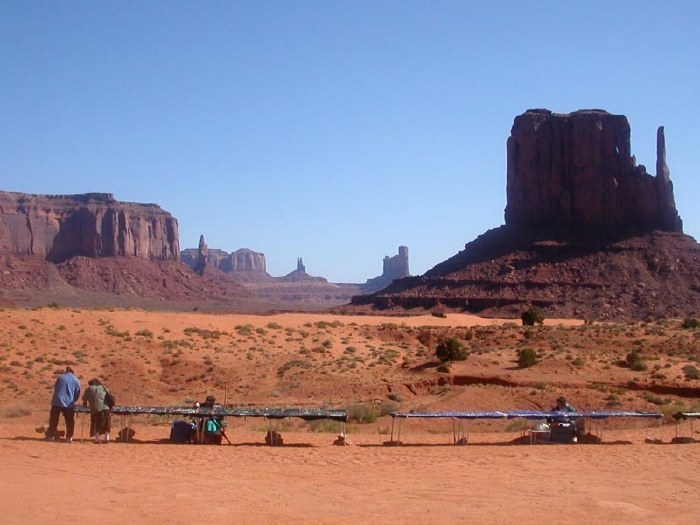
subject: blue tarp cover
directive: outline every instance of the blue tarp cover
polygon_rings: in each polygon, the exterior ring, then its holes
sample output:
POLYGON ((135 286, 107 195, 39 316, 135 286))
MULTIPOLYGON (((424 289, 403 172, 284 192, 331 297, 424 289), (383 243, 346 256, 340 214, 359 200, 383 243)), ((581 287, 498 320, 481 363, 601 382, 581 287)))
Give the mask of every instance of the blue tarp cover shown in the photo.
POLYGON ((446 418, 469 419, 506 419, 523 418, 532 420, 545 419, 555 419, 564 417, 572 419, 582 418, 603 419, 614 417, 638 417, 659 419, 663 417, 662 413, 650 412, 628 411, 592 411, 570 412, 561 412, 526 410, 518 410, 514 411, 485 411, 471 412, 453 411, 431 412, 393 412, 389 414, 393 418, 446 418))

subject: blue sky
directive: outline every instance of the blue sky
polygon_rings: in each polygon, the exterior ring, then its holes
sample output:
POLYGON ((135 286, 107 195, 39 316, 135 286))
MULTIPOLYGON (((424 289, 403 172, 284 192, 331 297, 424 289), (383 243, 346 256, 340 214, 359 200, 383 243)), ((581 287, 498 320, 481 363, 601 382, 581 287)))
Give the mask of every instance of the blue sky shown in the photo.
POLYGON ((157 203, 178 218, 181 248, 196 247, 202 233, 210 247, 231 251, 246 248, 265 253, 269 274, 280 277, 295 269, 297 257, 303 257, 308 273, 337 282, 361 282, 381 274, 383 256, 397 254, 399 245, 408 245, 411 274, 421 274, 459 251, 479 234, 504 222, 507 137, 515 117, 532 107, 563 113, 593 107, 628 116, 632 129, 632 150, 638 161, 654 173, 656 128, 666 127, 667 159, 685 232, 700 239, 696 152, 700 143, 700 1, 684 1, 303 1, 149 2, 27 1, 3 0, 0 9, 0 190, 57 195, 106 191, 122 201, 157 203))

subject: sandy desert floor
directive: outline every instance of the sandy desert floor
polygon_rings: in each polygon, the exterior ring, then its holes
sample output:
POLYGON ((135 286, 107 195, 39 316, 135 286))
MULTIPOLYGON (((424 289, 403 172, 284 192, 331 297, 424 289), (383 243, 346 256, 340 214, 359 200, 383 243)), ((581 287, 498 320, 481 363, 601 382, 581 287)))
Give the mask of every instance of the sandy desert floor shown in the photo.
POLYGON ((228 523, 484 523, 513 524, 553 522, 563 523, 696 524, 700 510, 697 444, 661 445, 645 443, 643 430, 609 432, 601 445, 551 445, 507 444, 520 434, 494 433, 472 434, 468 446, 451 446, 449 436, 406 432, 404 446, 384 446, 379 435, 351 435, 352 446, 333 446, 333 435, 310 433, 284 433, 284 447, 265 446, 260 432, 229 428, 232 445, 213 446, 166 443, 167 427, 139 429, 144 442, 95 445, 89 442, 68 444, 44 442, 28 428, 30 422, 15 421, 0 427, 0 475, 4 481, 0 509, 6 523, 150 523, 157 524, 228 523))
MULTIPOLYGON (((182 403, 211 391, 210 378, 218 376, 217 395, 230 378, 229 400, 281 405, 343 405, 359 396, 389 396, 404 410, 533 408, 516 404, 540 397, 544 406, 565 390, 588 410, 614 395, 623 405, 618 409, 655 407, 638 392, 591 382, 600 376, 615 385, 626 384, 632 371, 609 364, 620 357, 614 341, 595 355, 581 345, 584 338, 609 337, 624 331, 630 339, 650 327, 609 327, 597 332, 579 330, 581 323, 556 321, 557 328, 541 329, 541 340, 558 348, 558 333, 571 352, 587 353, 584 366, 573 366, 557 348, 543 353, 542 364, 523 371, 512 368, 510 348, 523 338, 522 327, 508 327, 493 333, 503 341, 488 348, 486 328, 467 363, 454 366, 463 377, 485 375, 484 384, 447 385, 432 368, 424 368, 414 340, 394 332, 424 326, 490 326, 505 322, 464 316, 390 319, 363 316, 338 320, 324 314, 237 316, 53 309, 0 311, 0 475, 2 482, 0 512, 6 523, 274 523, 558 523, 697 524, 700 511, 699 443, 671 443, 677 429, 672 422, 648 430, 638 421, 607 427, 602 444, 530 445, 517 430, 499 424, 473 427, 467 446, 455 446, 445 422, 410 420, 403 426, 402 446, 385 446, 392 420, 386 415, 373 424, 348 426, 350 446, 335 446, 336 430, 291 423, 281 429, 285 445, 274 448, 264 445, 265 425, 259 421, 231 421, 227 432, 232 445, 212 446, 169 443, 169 420, 135 419, 135 442, 92 445, 79 415, 74 444, 45 442, 35 428, 46 423, 53 380, 67 362, 75 367, 84 385, 90 376, 102 377, 117 393, 118 404, 166 405, 182 403), (352 345, 358 367, 350 369, 346 356, 352 345), (303 359, 313 363, 310 368, 285 366, 303 359), (506 387, 487 380, 491 377, 509 379, 506 387), (405 360, 383 358, 404 352, 405 360), (374 390, 375 382, 392 388, 374 390)), ((672 379, 688 361, 677 352, 671 358, 657 357, 657 374, 667 369, 668 383, 681 382, 692 396, 695 381, 672 379)), ((694 335, 659 326, 648 337, 655 345, 660 338, 693 351, 694 335)), ((679 436, 692 436, 688 421, 678 427, 679 436)))

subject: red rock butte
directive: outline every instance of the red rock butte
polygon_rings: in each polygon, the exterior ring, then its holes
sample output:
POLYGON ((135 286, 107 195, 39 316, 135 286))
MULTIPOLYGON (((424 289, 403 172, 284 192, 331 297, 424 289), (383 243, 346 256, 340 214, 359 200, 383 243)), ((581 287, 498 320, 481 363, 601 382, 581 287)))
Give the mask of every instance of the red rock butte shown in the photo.
POLYGON ((379 292, 353 297, 350 309, 403 310, 420 309, 465 311, 485 316, 518 317, 526 307, 539 306, 551 317, 608 320, 638 320, 693 315, 700 310, 700 244, 682 232, 682 222, 676 209, 668 166, 663 126, 658 129, 656 175, 650 175, 631 153, 630 127, 626 117, 599 110, 581 110, 567 115, 536 108, 516 117, 507 144, 507 200, 504 225, 488 231, 465 245, 465 249, 418 277, 401 278, 379 292))
POLYGON ((507 205, 505 211, 505 224, 516 226, 553 226, 561 228, 586 228, 590 227, 627 228, 648 231, 657 229, 682 233, 682 223, 675 206, 672 185, 666 159, 664 128, 658 127, 656 176, 648 174, 645 167, 637 164, 631 152, 629 123, 624 115, 614 115, 602 110, 583 110, 568 114, 556 114, 547 110, 538 109, 527 111, 515 118, 507 144, 507 205))

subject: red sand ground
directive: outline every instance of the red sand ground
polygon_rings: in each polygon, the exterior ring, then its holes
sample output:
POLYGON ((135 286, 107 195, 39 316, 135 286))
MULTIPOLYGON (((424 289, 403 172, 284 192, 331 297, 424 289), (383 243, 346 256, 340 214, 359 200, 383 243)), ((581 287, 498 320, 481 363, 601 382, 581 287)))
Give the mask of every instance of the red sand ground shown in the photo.
MULTIPOLYGON (((46 423, 51 385, 59 364, 34 359, 43 351, 54 358, 61 347, 76 360, 83 385, 91 374, 110 373, 120 345, 128 363, 122 374, 111 373, 109 384, 123 404, 140 400, 149 405, 169 404, 183 395, 158 389, 148 370, 135 382, 129 373, 141 360, 156 370, 153 377, 170 369, 158 362, 165 350, 153 341, 131 346, 112 336, 101 335, 110 324, 117 331, 148 329, 179 339, 185 327, 213 328, 250 323, 263 328, 271 323, 301 327, 330 316, 200 316, 193 314, 53 310, 5 310, 0 317, 3 356, 0 397, 4 410, 16 403, 15 395, 22 394, 28 415, 0 418, 0 513, 6 523, 115 523, 183 524, 204 523, 496 523, 500 524, 555 523, 696 524, 700 513, 697 443, 671 444, 676 431, 673 425, 650 429, 649 434, 663 444, 647 443, 643 424, 611 425, 601 445, 528 445, 518 433, 474 428, 466 446, 454 446, 446 421, 406 421, 402 435, 403 446, 386 446, 389 417, 372 426, 353 425, 350 430, 351 446, 334 446, 335 433, 309 432, 305 422, 283 428, 284 447, 264 446, 264 422, 231 420, 228 432, 232 445, 213 446, 169 444, 167 420, 156 426, 139 417, 134 424, 137 441, 98 446, 80 441, 82 419, 78 416, 75 444, 45 442, 34 428, 46 423), (84 356, 71 354, 85 340, 84 356)), ((400 319, 417 326, 445 323, 490 324, 494 320, 451 316, 446 319, 400 319)), ((343 349, 336 341, 351 334, 353 321, 361 325, 397 321, 363 317, 343 320, 348 333, 333 335, 334 349, 343 349)), ((255 375, 273 382, 277 365, 268 375, 251 365, 235 383, 254 385, 255 375)), ((296 403, 313 395, 301 379, 293 398, 296 403)), ((270 360, 286 348, 280 337, 279 349, 267 345, 270 360)), ((258 395, 252 388, 235 394, 238 401, 258 395)), ((495 387, 479 387, 484 404, 495 387)), ((691 436, 688 422, 679 426, 680 435, 691 436)), ((204 348, 215 359, 228 354, 204 348)), ((374 367, 356 370, 357 375, 375 372, 374 367)), ((331 402, 340 404, 341 397, 330 397, 331 402)))
POLYGON ((384 446, 378 435, 351 435, 353 446, 334 446, 329 434, 284 433, 284 447, 263 446, 262 433, 229 428, 232 446, 176 445, 157 441, 167 437, 167 427, 136 428, 141 438, 154 440, 146 443, 95 445, 89 442, 68 444, 43 442, 26 420, 0 426, 0 475, 4 481, 0 509, 6 523, 146 523, 161 524, 224 523, 500 523, 562 523, 695 524, 698 520, 700 479, 696 463, 698 444, 658 445, 645 443, 643 430, 607 432, 603 445, 505 445, 520 434, 472 434, 468 446, 451 446, 451 436, 403 433, 404 446, 384 446))

